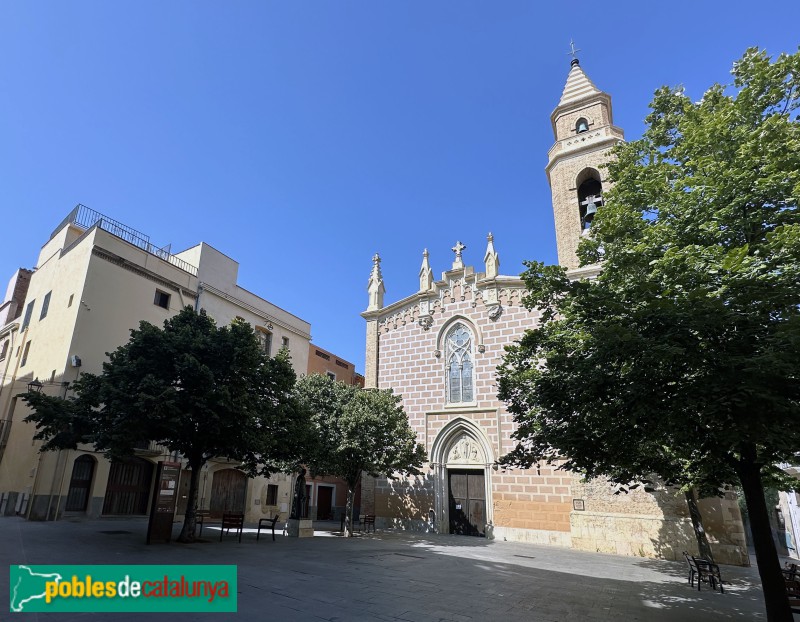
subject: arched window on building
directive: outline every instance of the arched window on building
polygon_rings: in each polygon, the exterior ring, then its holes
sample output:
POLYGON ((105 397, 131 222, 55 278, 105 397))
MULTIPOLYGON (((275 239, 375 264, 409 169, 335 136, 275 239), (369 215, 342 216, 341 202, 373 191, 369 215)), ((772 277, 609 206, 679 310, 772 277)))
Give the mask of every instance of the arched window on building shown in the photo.
POLYGON ((473 342, 472 333, 464 323, 456 322, 448 331, 445 339, 446 349, 447 403, 469 403, 474 401, 473 360, 473 342))
POLYGON ((575 129, 576 133, 581 133, 585 132, 589 130, 589 126, 588 122, 586 118, 579 118, 576 123, 575 129))
POLYGON ((599 179, 599 173, 593 169, 587 169, 580 174, 578 180, 578 199, 580 212, 581 230, 589 229, 593 219, 598 209, 602 204, 603 200, 602 195, 602 185, 599 179))

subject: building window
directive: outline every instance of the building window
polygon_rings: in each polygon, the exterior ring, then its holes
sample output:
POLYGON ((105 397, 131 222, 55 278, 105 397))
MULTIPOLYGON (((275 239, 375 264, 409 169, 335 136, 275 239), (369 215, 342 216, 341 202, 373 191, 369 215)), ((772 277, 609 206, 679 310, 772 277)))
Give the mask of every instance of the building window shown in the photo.
POLYGON ((45 296, 43 300, 42 307, 40 315, 40 320, 44 319, 47 315, 49 307, 52 291, 49 291, 45 296))
POLYGON ((273 484, 268 484, 267 488, 266 503, 267 506, 276 506, 278 503, 278 486, 273 484))
POLYGON ((33 300, 27 305, 22 325, 20 330, 23 331, 26 329, 30 322, 35 302, 35 300, 33 300))
POLYGON ((349 368, 348 364, 345 363, 337 359, 335 362, 336 365, 345 369, 347 369, 349 368))
POLYGON ((335 381, 336 379, 336 374, 332 372, 328 371, 327 370, 326 374, 328 378, 335 381))
POLYGON ((316 356, 318 356, 326 360, 330 360, 330 356, 328 354, 324 353, 319 350, 316 350, 315 352, 316 356))
POLYGON ((282 337, 282 347, 285 348, 289 348, 289 338, 287 337, 282 337))
POLYGON ((169 309, 170 294, 164 292, 160 290, 156 290, 154 300, 154 304, 161 307, 165 309, 169 309))
POLYGON ((0 361, 4 360, 6 358, 8 349, 9 347, 9 341, 7 340, 0 345, 0 361))
POLYGON ((71 294, 68 300, 68 307, 71 307, 73 302, 74 296, 74 294, 71 294))
POLYGON ((447 402, 452 403, 466 403, 474 401, 473 382, 472 335, 468 328, 462 322, 458 322, 447 332, 446 341, 447 402))
POLYGON ((257 328, 255 332, 260 345, 262 350, 267 356, 271 356, 272 333, 266 330, 259 328, 257 328))
POLYGON ((585 132, 589 130, 589 125, 587 119, 583 118, 579 118, 576 124, 576 133, 581 133, 585 132))
POLYGON ((24 348, 21 361, 20 363, 20 367, 24 367, 27 361, 31 343, 31 341, 29 341, 25 344, 24 348))

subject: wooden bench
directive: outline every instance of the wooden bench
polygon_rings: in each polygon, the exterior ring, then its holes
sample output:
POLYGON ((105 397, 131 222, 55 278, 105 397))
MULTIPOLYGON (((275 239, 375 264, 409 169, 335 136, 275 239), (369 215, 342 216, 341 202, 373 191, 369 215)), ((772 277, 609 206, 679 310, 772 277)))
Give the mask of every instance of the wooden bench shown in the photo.
POLYGON ((276 514, 274 518, 261 518, 258 523, 257 540, 258 541, 260 537, 260 532, 262 528, 271 528, 272 532, 272 540, 275 541, 275 526, 279 518, 280 514, 276 514))
POLYGON ((238 540, 240 544, 241 542, 244 522, 244 514, 240 513, 223 513, 221 524, 220 541, 222 541, 223 535, 233 529, 235 529, 238 533, 238 540))

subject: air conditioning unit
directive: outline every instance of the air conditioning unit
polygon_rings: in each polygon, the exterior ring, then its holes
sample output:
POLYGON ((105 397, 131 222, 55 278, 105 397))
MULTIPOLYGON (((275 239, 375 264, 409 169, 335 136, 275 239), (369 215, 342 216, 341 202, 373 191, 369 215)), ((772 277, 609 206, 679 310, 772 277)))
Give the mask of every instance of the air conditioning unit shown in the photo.
POLYGON ((72 355, 70 361, 71 359, 71 366, 74 367, 80 367, 82 363, 80 357, 76 355, 72 355))

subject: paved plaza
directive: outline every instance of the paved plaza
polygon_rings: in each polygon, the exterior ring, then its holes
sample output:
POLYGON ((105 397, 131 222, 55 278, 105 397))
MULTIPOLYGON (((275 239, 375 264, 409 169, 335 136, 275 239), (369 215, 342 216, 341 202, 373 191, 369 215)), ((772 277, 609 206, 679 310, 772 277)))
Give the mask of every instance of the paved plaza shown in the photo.
POLYGON ((3 539, 0 545, 0 593, 9 594, 9 564, 236 564, 238 568, 238 614, 0 614, 0 620, 158 620, 237 619, 297 622, 403 621, 408 622, 467 621, 535 622, 620 620, 657 621, 765 620, 756 568, 722 567, 726 593, 691 590, 686 582, 686 567, 683 563, 617 556, 468 537, 382 532, 345 539, 338 536, 335 525, 317 524, 316 538, 297 539, 279 536, 274 543, 269 535, 256 542, 254 529, 247 530, 240 545, 232 535, 219 542, 219 529, 206 525, 203 535, 208 541, 191 545, 169 544, 145 545, 146 521, 110 519, 78 522, 28 522, 15 518, 0 518, 3 539))

